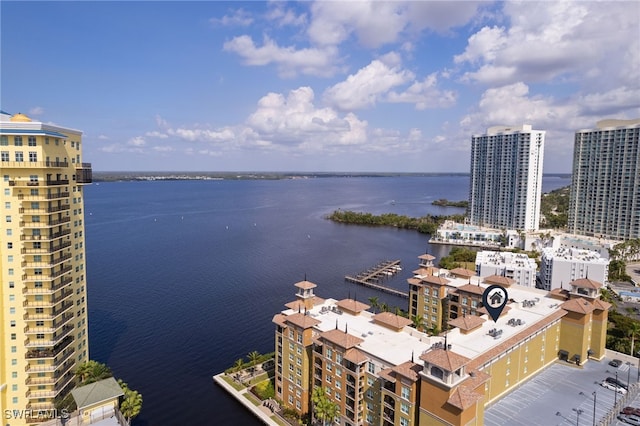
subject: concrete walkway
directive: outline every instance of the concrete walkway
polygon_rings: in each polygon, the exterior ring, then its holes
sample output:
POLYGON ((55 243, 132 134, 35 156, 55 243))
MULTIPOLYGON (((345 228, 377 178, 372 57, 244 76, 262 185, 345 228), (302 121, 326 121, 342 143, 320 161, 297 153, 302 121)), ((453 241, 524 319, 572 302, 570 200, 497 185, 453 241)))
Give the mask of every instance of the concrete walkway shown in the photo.
POLYGON ((225 373, 220 373, 220 374, 213 376, 213 380, 226 391, 243 405, 266 425, 274 426, 278 426, 281 424, 270 418, 274 415, 270 409, 263 405, 256 406, 244 395, 248 393, 248 388, 244 388, 238 391, 224 380, 225 373))

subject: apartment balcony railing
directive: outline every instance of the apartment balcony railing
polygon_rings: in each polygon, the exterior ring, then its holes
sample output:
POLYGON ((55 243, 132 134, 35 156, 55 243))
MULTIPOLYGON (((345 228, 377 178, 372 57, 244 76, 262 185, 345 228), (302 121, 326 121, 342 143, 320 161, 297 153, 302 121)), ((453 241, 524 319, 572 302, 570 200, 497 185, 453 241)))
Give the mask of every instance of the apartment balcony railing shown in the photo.
MULTIPOLYGON (((56 381, 61 377, 72 370, 72 368, 76 365, 74 359, 72 358, 75 353, 74 349, 72 346, 65 350, 62 354, 54 363, 47 365, 27 365, 25 368, 25 372, 30 375, 39 375, 45 373, 52 373, 53 377, 56 381)), ((36 358, 29 358, 27 362, 35 362, 36 358)))
MULTIPOLYGON (((51 349, 35 349, 27 351, 26 356, 27 359, 36 358, 53 358, 59 354, 74 340, 72 336, 67 335, 67 336, 63 338, 51 349)), ((36 341, 32 343, 27 340, 28 344, 25 346, 30 347, 39 347, 48 346, 47 343, 52 343, 57 341, 51 341, 47 342, 41 341, 36 341)), ((74 328, 69 327, 67 334, 74 328)))
POLYGON ((63 277, 60 283, 40 287, 42 288, 31 288, 27 287, 23 288, 23 295, 42 295, 51 294, 73 282, 73 277, 63 277))
POLYGON ((51 398, 55 398, 61 391, 67 387, 74 378, 74 374, 66 374, 63 380, 58 383, 50 390, 41 390, 33 391, 31 390, 27 391, 25 395, 27 399, 51 398))
POLYGON ((69 163, 66 161, 2 161, 2 167, 11 168, 64 168, 69 166, 69 163))
POLYGON ((49 179, 45 181, 44 186, 50 186, 67 185, 69 184, 69 180, 67 179, 57 179, 55 180, 49 179))
POLYGON ((48 327, 31 327, 27 326, 23 329, 26 335, 32 334, 55 333, 72 319, 75 317, 72 315, 63 316, 60 320, 53 322, 52 326, 48 327))
POLYGON ((32 281, 50 281, 55 279, 71 271, 74 268, 70 265, 67 265, 58 270, 47 273, 37 274, 30 274, 26 273, 22 275, 22 280, 26 282, 27 281, 31 282, 32 281))
POLYGON ((48 247, 34 248, 21 248, 21 254, 51 254, 71 246, 71 241, 63 241, 56 245, 49 245, 48 247))
POLYGON ((76 183, 83 184, 92 183, 92 168, 91 163, 82 163, 80 164, 76 164, 76 183))
POLYGON ((35 215, 42 215, 55 213, 65 211, 70 209, 70 204, 63 204, 65 205, 45 206, 37 208, 20 208, 19 211, 20 214, 35 215))
MULTIPOLYGON (((73 306, 73 301, 64 301, 61 306, 56 309, 52 309, 51 312, 45 313, 41 313, 29 312, 24 315, 23 319, 26 321, 52 320, 59 316, 63 314, 73 306)), ((36 309, 42 307, 38 305, 33 304, 25 307, 28 309, 36 309)))
POLYGON ((50 307, 69 297, 73 294, 73 290, 66 290, 56 297, 53 297, 48 300, 39 301, 31 300, 27 300, 23 302, 23 307, 30 308, 36 308, 41 307, 43 308, 50 307))
POLYGON ((20 226, 26 228, 43 228, 57 226, 66 223, 70 223, 70 216, 59 218, 51 218, 47 221, 20 221, 20 226))
POLYGON ((58 191, 60 192, 53 193, 33 194, 35 195, 27 194, 18 194, 18 199, 22 201, 37 201, 52 200, 65 198, 69 198, 69 192, 65 191, 58 191))
POLYGON ((23 241, 49 241, 61 238, 65 236, 70 234, 70 229, 63 229, 63 230, 53 233, 44 234, 40 235, 32 235, 22 234, 20 239, 23 241))
POLYGON ((65 253, 46 262, 42 262, 24 261, 20 264, 24 268, 51 268, 56 266, 65 261, 70 259, 73 256, 69 253, 65 253))
POLYGON ((60 346, 64 346, 62 348, 63 350, 66 343, 65 337, 72 337, 68 336, 74 329, 73 325, 64 325, 60 333, 52 340, 34 339, 32 340, 28 338, 25 342, 25 347, 30 348, 38 348, 54 346, 54 349, 60 346))

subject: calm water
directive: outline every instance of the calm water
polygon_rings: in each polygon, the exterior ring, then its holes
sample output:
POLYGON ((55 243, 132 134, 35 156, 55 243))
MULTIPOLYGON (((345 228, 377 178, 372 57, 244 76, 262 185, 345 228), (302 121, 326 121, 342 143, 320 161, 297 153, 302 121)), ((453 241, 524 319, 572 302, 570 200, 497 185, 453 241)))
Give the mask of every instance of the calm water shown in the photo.
MULTIPOLYGON (((427 236, 413 231, 340 225, 322 218, 338 208, 377 213, 391 212, 412 216, 463 213, 461 209, 431 206, 433 199, 465 200, 468 192, 468 176, 435 176, 429 177, 330 178, 264 181, 170 181, 99 183, 85 189, 85 205, 91 358, 108 364, 117 376, 144 395, 143 411, 134 425, 251 425, 260 423, 213 383, 212 377, 255 349, 263 354, 274 350, 274 326, 270 319, 295 297, 294 283, 306 278, 319 285, 315 292, 321 297, 345 298, 355 294, 363 302, 373 295, 392 306, 406 307, 406 300, 343 282, 344 275, 362 271, 383 259, 401 259, 405 270, 386 283, 406 291, 406 280, 417 265, 417 256, 427 251, 439 258, 448 250, 441 246, 428 247, 427 236)), ((544 179, 544 191, 568 185, 570 180, 551 176, 544 179)))

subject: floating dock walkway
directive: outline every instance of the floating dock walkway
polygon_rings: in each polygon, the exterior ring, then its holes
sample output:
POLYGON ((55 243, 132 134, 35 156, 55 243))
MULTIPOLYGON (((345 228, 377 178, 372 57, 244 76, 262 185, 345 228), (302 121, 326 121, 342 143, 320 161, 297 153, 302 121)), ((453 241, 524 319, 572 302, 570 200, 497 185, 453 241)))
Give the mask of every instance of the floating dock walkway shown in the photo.
POLYGON ((354 276, 348 275, 344 277, 346 281, 361 285, 408 299, 408 293, 380 284, 381 281, 394 275, 401 270, 400 265, 400 260, 386 260, 354 276))

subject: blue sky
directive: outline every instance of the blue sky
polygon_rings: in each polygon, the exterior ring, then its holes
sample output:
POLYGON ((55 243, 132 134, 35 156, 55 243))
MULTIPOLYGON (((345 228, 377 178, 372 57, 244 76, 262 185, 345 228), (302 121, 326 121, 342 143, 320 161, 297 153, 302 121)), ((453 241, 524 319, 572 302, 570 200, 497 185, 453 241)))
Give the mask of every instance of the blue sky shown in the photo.
POLYGON ((593 127, 602 118, 640 118, 640 1, 519 2, 363 1, 248 2, 1 2, 1 56, 0 105, 3 111, 25 113, 37 120, 83 130, 84 161, 93 163, 94 171, 323 171, 384 172, 468 172, 470 137, 494 125, 532 124, 535 129, 547 130, 544 169, 547 173, 571 171, 574 130, 593 127))

